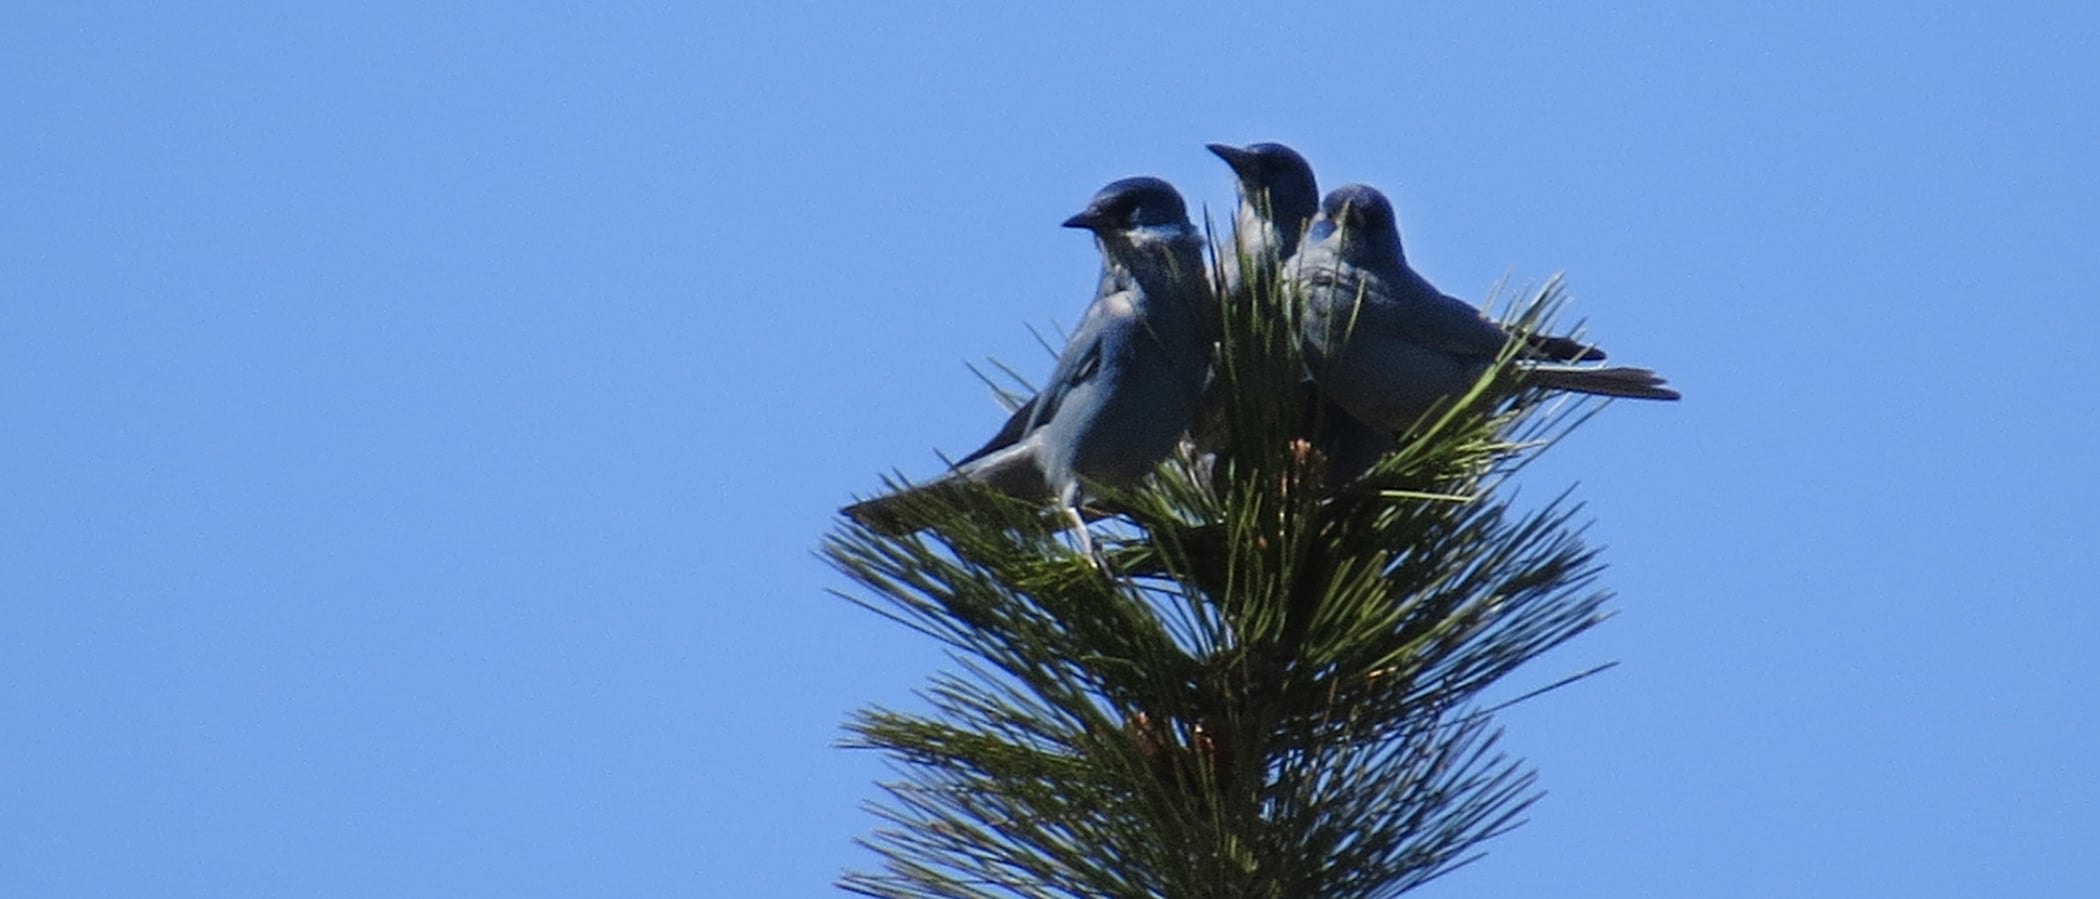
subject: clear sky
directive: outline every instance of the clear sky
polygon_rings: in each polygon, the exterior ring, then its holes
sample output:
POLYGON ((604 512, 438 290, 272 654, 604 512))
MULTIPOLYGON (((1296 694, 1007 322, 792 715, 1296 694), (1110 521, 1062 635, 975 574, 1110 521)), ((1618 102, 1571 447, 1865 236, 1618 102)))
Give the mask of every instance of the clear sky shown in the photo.
POLYGON ((1509 712, 1506 746, 1536 763, 1550 792, 1527 826, 1421 896, 2100 896, 2100 739, 2093 378, 2100 271, 2100 8, 2088 3, 1765 3, 1341 4, 1294 14, 1277 5, 953 4, 21 4, 0 33, 0 893, 20 897, 823 896, 857 851, 880 761, 830 747, 850 708, 900 702, 943 660, 925 640, 824 594, 843 583, 811 555, 839 505, 893 467, 922 476, 991 433, 1001 413, 961 363, 989 355, 1048 370, 1026 327, 1072 322, 1094 286, 1092 242, 1056 225, 1109 179, 1155 173, 1218 213, 1231 201, 1229 173, 1201 145, 1279 139, 1306 153, 1327 185, 1362 180, 1393 195, 1415 264, 1457 296, 1566 271, 1579 315, 1616 359, 1657 367, 1688 395, 1681 405, 1617 404, 1522 477, 1541 496, 1579 483, 1620 616, 1512 680, 1521 688, 1615 659, 1619 669, 1509 712))

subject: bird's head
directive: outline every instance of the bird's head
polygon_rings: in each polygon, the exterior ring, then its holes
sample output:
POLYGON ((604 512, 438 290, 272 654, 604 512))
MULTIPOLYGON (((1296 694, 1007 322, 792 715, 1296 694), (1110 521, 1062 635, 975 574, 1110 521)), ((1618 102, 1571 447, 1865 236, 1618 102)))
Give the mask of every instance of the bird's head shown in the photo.
POLYGON ((1344 254, 1389 254, 1397 258, 1401 256, 1401 246, 1394 211, 1388 199, 1377 189, 1362 184, 1349 184, 1331 191, 1321 203, 1320 212, 1306 237, 1310 241, 1335 241, 1344 254))
POLYGON ((1267 207, 1261 210, 1277 223, 1294 227, 1313 217, 1319 202, 1315 177, 1307 161, 1297 152, 1282 144, 1265 142, 1239 147, 1223 144, 1208 144, 1207 148, 1226 162, 1236 174, 1242 199, 1260 206, 1265 199, 1267 207))
POLYGON ((1183 199, 1167 181, 1150 177, 1132 177, 1111 183, 1097 193, 1084 210, 1064 221, 1062 226, 1089 230, 1102 237, 1152 231, 1183 231, 1191 229, 1183 199))

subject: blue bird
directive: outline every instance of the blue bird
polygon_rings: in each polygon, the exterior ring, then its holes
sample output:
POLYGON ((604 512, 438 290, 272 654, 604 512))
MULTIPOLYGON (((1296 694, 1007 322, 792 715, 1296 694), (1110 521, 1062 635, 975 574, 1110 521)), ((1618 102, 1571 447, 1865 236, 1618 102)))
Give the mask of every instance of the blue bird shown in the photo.
POLYGON ((1220 292, 1227 296, 1243 296, 1248 284, 1241 270, 1242 262, 1264 267, 1286 261, 1295 251, 1305 228, 1318 212, 1320 198, 1313 172, 1304 157, 1283 144, 1264 142, 1241 147, 1217 143, 1206 145, 1208 150, 1225 161, 1235 173, 1237 201, 1233 225, 1233 245, 1219 251, 1220 292))
POLYGON ((1211 297, 1203 266, 1204 239, 1189 221, 1183 199, 1168 182, 1140 176, 1110 183, 1063 226, 1093 231, 1104 260, 1096 295, 1069 339, 1043 392, 1014 414, 994 439, 941 477, 898 494, 863 501, 841 510, 869 527, 894 534, 914 529, 896 513, 899 499, 969 481, 1021 498, 1054 500, 1077 528, 1081 545, 1091 552, 1091 543, 1077 509, 1084 483, 1121 487, 1141 478, 1172 451, 1194 420, 1209 361, 1211 343, 1203 327, 1211 297))
MULTIPOLYGON (((1234 245, 1220 254, 1221 292, 1228 297, 1243 297, 1246 285, 1240 267, 1241 259, 1260 265, 1286 263, 1294 256, 1310 223, 1320 212, 1321 202, 1314 173, 1303 156, 1285 145, 1266 141, 1241 148, 1225 144, 1207 144, 1207 149, 1227 162, 1235 173, 1237 201, 1234 220, 1234 245)), ((1532 352, 1541 358, 1563 361, 1600 361, 1606 357, 1602 351, 1568 338, 1543 335, 1526 335, 1532 352)))
MULTIPOLYGON (((1219 143, 1207 144, 1207 149, 1225 161, 1234 172, 1237 201, 1229 245, 1216 250, 1220 301, 1241 304, 1253 303, 1256 286, 1269 291, 1282 267, 1295 253, 1307 226, 1319 211, 1320 197, 1312 168, 1302 155, 1280 143, 1266 142, 1239 147, 1219 143)), ((1391 436, 1356 420, 1325 397, 1308 381, 1304 383, 1306 418, 1299 430, 1326 458, 1326 483, 1337 486, 1355 478, 1396 446, 1391 436)), ((1215 397, 1208 402, 1215 409, 1222 409, 1223 399, 1215 397)))
MULTIPOLYGON (((1405 259, 1392 206, 1384 195, 1369 186, 1347 185, 1328 194, 1285 274, 1304 300, 1301 335, 1308 366, 1321 389, 1352 416, 1389 433, 1405 432, 1428 414, 1470 390, 1505 350, 1513 335, 1462 300, 1443 294, 1410 267, 1405 259)), ((1556 364, 1555 359, 1587 360, 1602 357, 1573 340, 1551 337, 1543 347, 1535 342, 1524 348, 1515 372, 1520 386, 1620 397, 1675 400, 1681 396, 1649 369, 1556 364)))

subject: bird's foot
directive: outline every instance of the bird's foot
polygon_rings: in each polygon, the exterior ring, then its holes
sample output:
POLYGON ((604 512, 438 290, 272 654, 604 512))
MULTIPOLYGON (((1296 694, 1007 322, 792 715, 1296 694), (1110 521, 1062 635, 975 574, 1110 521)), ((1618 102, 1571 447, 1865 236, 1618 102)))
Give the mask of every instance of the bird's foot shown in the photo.
POLYGON ((1069 531, 1073 536, 1077 551, 1090 559, 1097 570, 1106 575, 1109 571, 1108 562, 1100 548, 1095 544, 1085 520, 1078 508, 1074 506, 1067 506, 1064 511, 1070 525, 1069 531))

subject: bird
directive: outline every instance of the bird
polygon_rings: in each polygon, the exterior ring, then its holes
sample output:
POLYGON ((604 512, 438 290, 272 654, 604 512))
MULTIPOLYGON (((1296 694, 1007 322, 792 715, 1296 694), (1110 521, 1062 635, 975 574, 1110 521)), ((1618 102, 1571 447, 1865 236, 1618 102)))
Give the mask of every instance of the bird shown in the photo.
POLYGON ((1220 143, 1206 144, 1206 148, 1226 162, 1235 173, 1237 202, 1234 216, 1232 245, 1218 253, 1221 292, 1229 296, 1242 296, 1249 286, 1242 272, 1243 263, 1265 268, 1283 263, 1295 252, 1305 228, 1318 211, 1320 200, 1316 180, 1309 163, 1298 152, 1280 143, 1262 142, 1241 147, 1220 143))
MULTIPOLYGON (((1449 401, 1468 392, 1507 350, 1514 335, 1465 302, 1440 292, 1407 264, 1390 200, 1373 187, 1352 183, 1330 192, 1283 275, 1304 301, 1299 335, 1309 370, 1323 392, 1352 416, 1387 433, 1404 433, 1449 401)), ((1676 401, 1681 396, 1650 369, 1566 364, 1603 357, 1574 340, 1558 338, 1518 348, 1515 372, 1517 386, 1620 397, 1676 401)))
POLYGON ((1091 554, 1092 544, 1077 508, 1085 485, 1124 486, 1141 478, 1171 452, 1194 420, 1209 364, 1211 343, 1203 325, 1211 297, 1203 266, 1203 236, 1189 221, 1182 195, 1168 182, 1153 177, 1132 177, 1109 183, 1062 226, 1093 232, 1104 261, 1094 298, 1067 342, 1043 391, 1014 413, 993 439, 935 480, 848 506, 840 511, 875 531, 899 535, 918 528, 898 512, 911 498, 973 482, 1018 498, 1054 501, 1074 527, 1082 549, 1091 554))
MULTIPOLYGON (((1263 142, 1240 147, 1219 143, 1206 144, 1206 148, 1229 164, 1236 176, 1236 200, 1232 252, 1219 253, 1220 290, 1229 297, 1245 297, 1246 284, 1240 267, 1243 260, 1257 264, 1285 264, 1294 256, 1309 224, 1319 213, 1322 201, 1310 163, 1294 149, 1276 142, 1263 142)), ((1542 358, 1564 361, 1602 361, 1605 352, 1566 337, 1533 334, 1525 336, 1532 350, 1542 358)))
MULTIPOLYGON (((1254 290, 1272 290, 1280 270, 1296 251, 1306 228, 1318 213, 1321 199, 1311 165, 1300 153, 1281 143, 1263 142, 1242 146, 1220 143, 1206 144, 1206 149, 1226 162, 1235 175, 1236 205, 1230 244, 1217 250, 1216 274, 1221 302, 1240 304, 1243 309, 1257 302, 1254 290)), ((1309 379, 1300 383, 1305 419, 1299 423, 1299 436, 1318 448, 1326 462, 1326 484, 1335 487, 1354 479, 1396 446, 1391 436, 1358 421, 1325 397, 1309 379)), ((1224 398, 1213 396, 1204 431, 1214 436, 1222 427, 1224 398)))

